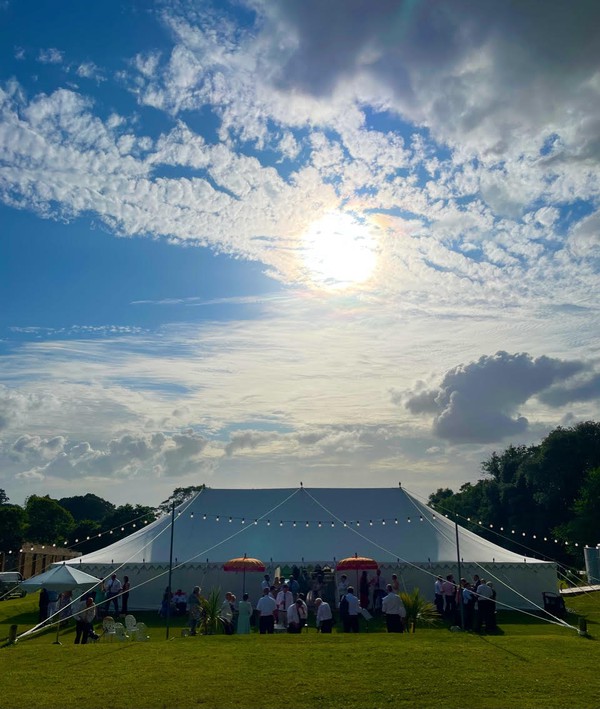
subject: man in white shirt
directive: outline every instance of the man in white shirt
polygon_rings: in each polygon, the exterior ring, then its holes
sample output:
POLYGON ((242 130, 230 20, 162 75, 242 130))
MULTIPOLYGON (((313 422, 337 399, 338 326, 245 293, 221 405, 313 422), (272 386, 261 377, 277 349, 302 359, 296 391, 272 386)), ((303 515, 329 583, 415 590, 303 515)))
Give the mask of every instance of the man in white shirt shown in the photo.
POLYGON ((444 601, 443 584, 443 580, 441 576, 437 576, 436 580, 434 584, 434 601, 437 611, 440 616, 443 616, 444 612, 444 601))
POLYGON ((385 615, 387 628, 388 632, 400 633, 403 632, 403 620, 406 616, 406 611, 401 599, 393 590, 391 583, 386 586, 387 593, 382 602, 382 610, 385 615))
POLYGON ((348 612, 344 619, 344 632, 359 632, 359 621, 358 616, 361 611, 359 600, 354 594, 354 588, 350 585, 344 598, 348 605, 348 612))
POLYGON ((270 589, 271 586, 269 574, 265 574, 264 577, 263 581, 261 583, 261 589, 263 592, 265 588, 270 589))
POLYGON ((287 610, 287 627, 289 633, 300 633, 302 628, 305 624, 307 617, 307 612, 305 604, 299 599, 290 605, 287 610))
POLYGON ((259 612, 259 630, 260 634, 274 634, 274 613, 277 607, 276 601, 271 596, 267 587, 263 591, 263 595, 257 602, 256 608, 259 612))
POLYGON ((105 584, 106 600, 106 610, 109 614, 111 602, 114 604, 115 614, 116 619, 119 615, 119 599, 122 589, 122 584, 114 572, 105 584))
POLYGON ((88 638, 93 632, 93 623, 96 613, 96 609, 92 599, 88 597, 84 602, 80 603, 78 610, 75 614, 76 630, 75 644, 87 644, 88 638))
POLYGON ((282 588, 277 595, 276 600, 277 605, 279 622, 287 628, 287 611, 290 606, 294 604, 294 597, 287 584, 284 584, 282 588))
POLYGON ((493 589, 486 582, 483 578, 474 595, 477 597, 477 632, 481 632, 482 626, 485 622, 487 632, 495 628, 495 620, 494 616, 495 606, 493 599, 493 589))
POLYGON ((317 627, 321 633, 332 633, 333 618, 331 609, 328 603, 320 598, 315 599, 315 606, 317 609, 317 627))

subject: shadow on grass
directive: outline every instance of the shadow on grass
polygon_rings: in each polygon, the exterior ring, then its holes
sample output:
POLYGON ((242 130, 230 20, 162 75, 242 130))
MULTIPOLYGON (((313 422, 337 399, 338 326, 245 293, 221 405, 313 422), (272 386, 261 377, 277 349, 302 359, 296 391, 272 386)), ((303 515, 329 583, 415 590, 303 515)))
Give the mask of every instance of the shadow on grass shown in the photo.
POLYGON ((25 612, 21 612, 10 616, 5 616, 2 620, 1 624, 4 625, 13 625, 11 624, 34 626, 33 625, 37 624, 39 616, 37 613, 25 612))
MULTIPOLYGON (((490 641, 487 636, 476 634, 474 635, 482 642, 497 650, 514 657, 524 663, 529 664, 531 660, 515 652, 504 647, 499 646, 491 642, 490 641)), ((498 633, 495 634, 498 635, 498 633)))
MULTIPOLYGON (((79 660, 74 660, 63 667, 68 668, 82 667, 91 663, 98 663, 98 657, 96 654, 92 655, 91 654, 87 657, 83 657, 79 660)), ((116 652, 125 651, 133 647, 133 643, 120 643, 119 647, 115 649, 111 648, 111 663, 112 663, 116 652)), ((110 643, 99 643, 102 645, 107 645, 110 643)), ((95 643, 87 643, 91 645, 95 643)))

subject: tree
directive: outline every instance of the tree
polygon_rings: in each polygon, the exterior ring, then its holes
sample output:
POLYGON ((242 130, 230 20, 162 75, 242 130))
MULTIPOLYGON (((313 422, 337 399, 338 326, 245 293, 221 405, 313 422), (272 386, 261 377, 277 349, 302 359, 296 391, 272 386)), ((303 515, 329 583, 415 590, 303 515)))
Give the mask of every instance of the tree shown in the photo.
POLYGON ((115 505, 106 500, 91 493, 87 493, 86 495, 61 498, 58 502, 61 506, 72 514, 76 522, 87 520, 94 520, 100 523, 105 516, 114 511, 115 505))
POLYGON ((27 516, 26 535, 28 541, 49 544, 61 544, 70 539, 70 534, 75 525, 73 517, 70 512, 61 507, 57 501, 47 496, 41 497, 33 495, 26 500, 25 512, 27 516))
POLYGON ((127 536, 146 524, 152 522, 158 517, 155 508, 147 506, 126 504, 115 508, 114 511, 107 515, 102 522, 103 534, 102 538, 103 542, 100 546, 104 546, 127 536), (106 537, 106 532, 111 535, 106 537))
POLYGON ((89 519, 79 521, 71 532, 71 542, 70 546, 83 554, 86 554, 106 546, 107 542, 106 536, 102 534, 102 527, 98 521, 89 519))
POLYGON ((0 489, 0 505, 4 505, 8 503, 9 499, 4 489, 0 489))
POLYGON ((0 551, 7 553, 11 551, 14 553, 20 549, 25 538, 26 518, 26 514, 22 507, 17 505, 3 504, 0 507, 0 551))
POLYGON ((182 504, 198 493, 206 488, 206 484, 202 484, 199 486, 191 486, 180 488, 176 488, 171 496, 166 500, 161 503, 158 507, 159 511, 164 514, 169 513, 171 510, 173 505, 178 506, 182 504))
POLYGON ((488 460, 482 462, 483 479, 474 484, 465 483, 456 494, 447 489, 440 489, 429 498, 436 508, 452 517, 457 514, 462 516, 461 524, 483 536, 519 553, 547 555, 565 562, 580 561, 581 548, 572 544, 596 543, 600 531, 597 512, 600 501, 600 481, 596 470, 600 468, 600 423, 584 422, 570 428, 557 427, 537 446, 510 446, 501 453, 494 452, 488 460), (569 545, 551 545, 543 541, 544 536, 569 541, 569 545), (499 540, 495 533, 502 525, 509 536, 499 540), (470 516, 472 523, 464 521, 470 516))
POLYGON ((589 472, 572 507, 573 517, 570 521, 556 528, 556 537, 570 543, 577 542, 580 546, 595 545, 600 539, 600 516, 598 512, 600 501, 600 466, 589 472))

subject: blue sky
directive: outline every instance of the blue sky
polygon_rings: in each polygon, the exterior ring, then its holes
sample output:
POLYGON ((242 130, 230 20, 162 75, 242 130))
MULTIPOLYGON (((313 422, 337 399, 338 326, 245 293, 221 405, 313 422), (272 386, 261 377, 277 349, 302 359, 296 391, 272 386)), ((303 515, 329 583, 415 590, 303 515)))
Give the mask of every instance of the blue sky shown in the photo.
POLYGON ((596 35, 600 11, 596 2, 446 3, 354 0, 98 3, 2 0, 0 15, 0 485, 16 503, 33 494, 69 495, 93 492, 115 502, 159 503, 176 487, 204 482, 214 487, 339 486, 403 485, 422 494, 478 478, 480 461, 510 443, 534 443, 554 427, 598 417, 600 390, 598 339, 600 50, 596 35))

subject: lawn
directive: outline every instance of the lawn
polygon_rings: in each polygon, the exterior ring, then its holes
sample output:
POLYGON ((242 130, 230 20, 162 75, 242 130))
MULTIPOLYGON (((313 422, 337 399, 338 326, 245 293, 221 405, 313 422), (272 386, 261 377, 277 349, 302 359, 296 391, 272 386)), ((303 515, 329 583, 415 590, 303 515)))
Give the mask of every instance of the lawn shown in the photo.
MULTIPOLYGON (((568 606, 586 617, 591 638, 580 638, 576 632, 514 613, 499 613, 500 634, 491 636, 450 632, 446 627, 418 628, 416 634, 388 635, 375 625, 358 635, 318 635, 313 628, 303 635, 181 637, 179 620, 167 643, 164 624, 155 614, 138 614, 150 627, 151 640, 145 643, 113 642, 74 646, 72 628, 61 633, 62 646, 52 644, 56 634, 51 631, 0 649, 0 708, 68 708, 84 709, 206 707, 211 709, 269 707, 346 709, 380 707, 513 707, 574 708, 599 706, 598 669, 600 662, 600 593, 569 599, 568 606)), ((7 637, 9 625, 17 622, 20 633, 36 621, 37 596, 0 602, 0 639, 7 637)), ((576 626, 576 615, 568 618, 576 626)))

